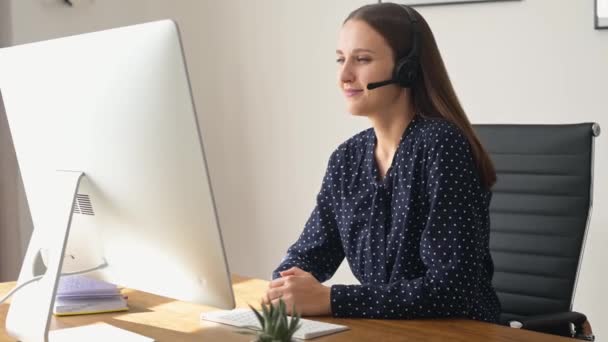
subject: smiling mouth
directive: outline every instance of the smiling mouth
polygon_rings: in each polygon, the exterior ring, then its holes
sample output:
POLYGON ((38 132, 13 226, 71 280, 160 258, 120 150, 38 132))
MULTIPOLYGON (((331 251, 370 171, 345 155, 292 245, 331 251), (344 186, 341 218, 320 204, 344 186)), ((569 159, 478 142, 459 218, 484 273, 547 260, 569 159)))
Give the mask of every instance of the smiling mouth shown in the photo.
POLYGON ((356 90, 348 89, 350 90, 345 90, 344 93, 346 97, 353 97, 359 95, 364 91, 362 90, 356 90))

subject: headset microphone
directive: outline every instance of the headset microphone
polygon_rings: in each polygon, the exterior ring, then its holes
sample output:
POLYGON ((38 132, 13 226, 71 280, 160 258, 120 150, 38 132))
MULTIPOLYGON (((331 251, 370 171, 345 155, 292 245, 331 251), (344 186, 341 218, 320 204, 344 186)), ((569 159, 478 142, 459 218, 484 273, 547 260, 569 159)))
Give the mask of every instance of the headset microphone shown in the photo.
POLYGON ((385 80, 385 81, 369 83, 367 86, 367 89, 370 90, 387 85, 397 83, 399 83, 393 79, 389 79, 391 80, 385 80))

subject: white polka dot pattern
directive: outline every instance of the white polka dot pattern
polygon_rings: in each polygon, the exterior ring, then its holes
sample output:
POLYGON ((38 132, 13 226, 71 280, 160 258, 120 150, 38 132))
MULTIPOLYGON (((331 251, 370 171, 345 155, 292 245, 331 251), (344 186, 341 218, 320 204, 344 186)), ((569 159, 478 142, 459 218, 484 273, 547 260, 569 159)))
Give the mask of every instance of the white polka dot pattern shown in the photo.
POLYGON ((279 277, 278 272, 296 266, 312 273, 321 283, 332 277, 345 256, 352 271, 362 285, 333 285, 331 289, 331 303, 333 316, 340 317, 381 318, 464 317, 497 323, 501 305, 492 286, 493 264, 489 250, 489 205, 492 193, 482 188, 468 141, 456 126, 442 119, 416 115, 403 134, 392 163, 383 179, 379 179, 374 154, 376 139, 373 129, 366 130, 345 141, 331 156, 315 208, 298 240, 288 250, 286 256, 273 274, 273 278, 279 277))

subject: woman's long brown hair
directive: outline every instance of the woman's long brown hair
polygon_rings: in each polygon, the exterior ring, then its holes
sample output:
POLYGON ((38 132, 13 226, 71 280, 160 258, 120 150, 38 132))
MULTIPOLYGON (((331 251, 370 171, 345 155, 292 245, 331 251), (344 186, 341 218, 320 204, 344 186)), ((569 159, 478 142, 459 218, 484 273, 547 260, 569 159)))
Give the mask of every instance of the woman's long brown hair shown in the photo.
MULTIPOLYGON (((461 130, 468 140, 471 146, 474 159, 484 187, 489 190, 496 181, 496 172, 492 161, 476 135, 466 114, 460 103, 452 85, 432 32, 424 18, 412 8, 412 12, 417 19, 419 36, 418 36, 420 68, 419 75, 411 90, 415 111, 424 116, 441 117, 453 123, 461 130)), ((368 4, 355 10, 344 20, 361 20, 365 22, 382 35, 394 52, 395 61, 406 56, 412 46, 412 25, 406 11, 400 5, 392 3, 368 4)))

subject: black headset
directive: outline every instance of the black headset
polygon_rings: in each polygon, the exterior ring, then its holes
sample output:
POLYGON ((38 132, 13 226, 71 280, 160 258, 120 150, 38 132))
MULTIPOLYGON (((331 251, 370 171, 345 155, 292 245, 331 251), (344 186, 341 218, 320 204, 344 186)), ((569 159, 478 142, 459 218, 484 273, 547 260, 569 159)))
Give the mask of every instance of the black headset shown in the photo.
POLYGON ((420 52, 419 41, 419 34, 418 20, 415 15, 413 10, 408 5, 399 5, 404 9, 408 16, 411 27, 411 37, 412 45, 408 55, 396 61, 394 70, 393 71, 392 79, 374 83, 369 83, 366 88, 370 90, 389 84, 397 84, 404 88, 410 88, 414 83, 418 76, 420 68, 419 57, 420 52))

